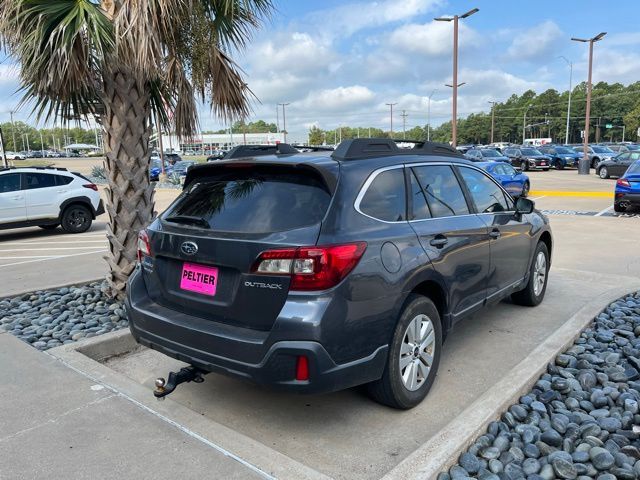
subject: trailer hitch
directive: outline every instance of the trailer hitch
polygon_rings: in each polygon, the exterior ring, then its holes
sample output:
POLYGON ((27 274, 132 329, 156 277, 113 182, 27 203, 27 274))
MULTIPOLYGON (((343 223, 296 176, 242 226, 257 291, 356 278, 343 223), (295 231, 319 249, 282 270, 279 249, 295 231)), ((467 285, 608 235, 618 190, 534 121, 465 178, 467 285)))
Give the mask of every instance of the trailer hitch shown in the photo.
POLYGON ((168 381, 161 377, 155 380, 155 389, 153 393, 158 400, 163 400, 165 396, 166 396, 173 392, 178 385, 188 382, 202 383, 204 380, 203 375, 208 373, 192 366, 181 368, 178 372, 170 372, 168 376, 168 381))

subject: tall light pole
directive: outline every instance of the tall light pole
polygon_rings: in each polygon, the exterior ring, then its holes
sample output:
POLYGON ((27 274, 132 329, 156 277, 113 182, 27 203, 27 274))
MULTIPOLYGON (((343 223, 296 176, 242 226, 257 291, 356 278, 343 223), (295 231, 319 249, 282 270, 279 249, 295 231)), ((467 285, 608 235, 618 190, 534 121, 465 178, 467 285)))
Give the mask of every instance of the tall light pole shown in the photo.
POLYGON ((572 38, 571 40, 584 43, 589 42, 589 64, 588 71, 587 94, 586 104, 585 125, 583 143, 583 156, 580 160, 578 173, 581 175, 588 175, 590 172, 590 162, 588 156, 588 143, 589 137, 590 117, 591 101, 592 79, 593 46, 594 43, 602 39, 606 34, 606 32, 602 32, 597 35, 589 39, 572 38))
POLYGON ((526 131, 526 117, 529 110, 532 106, 532 104, 529 104, 526 109, 523 116, 523 121, 522 140, 522 145, 525 145, 526 131))
POLYGON ((403 110, 401 116, 403 120, 403 139, 406 139, 406 118, 408 115, 406 112, 406 110, 403 110))
POLYGON ((427 141, 430 141, 430 121, 431 99, 437 90, 438 89, 434 89, 428 97, 427 119, 427 141))
POLYGON ((569 66, 570 70, 569 85, 569 92, 567 112, 566 128, 565 137, 565 144, 569 144, 569 139, 570 117, 571 102, 572 92, 572 75, 573 63, 563 56, 559 56, 558 58, 562 58, 569 66))
POLYGON ((457 146, 457 89, 462 86, 466 84, 466 82, 462 82, 455 85, 449 84, 445 84, 444 86, 454 89, 455 93, 453 97, 455 99, 455 104, 453 108, 454 114, 452 118, 452 144, 454 147, 457 146))
POLYGON ((390 108, 390 138, 393 138, 393 106, 397 104, 398 103, 386 103, 390 108))
POLYGON ((286 121, 286 116, 285 107, 291 103, 282 103, 278 105, 280 105, 282 106, 283 118, 283 130, 284 138, 284 142, 285 144, 287 140, 286 121))
POLYGON ((491 125, 490 140, 490 144, 494 144, 494 124, 495 126, 494 120, 495 118, 494 113, 495 104, 498 102, 494 101, 487 101, 492 105, 491 110, 491 125))
POLYGON ((433 19, 437 21, 454 21, 453 56, 453 79, 452 83, 453 87, 452 102, 452 146, 455 148, 457 144, 457 101, 458 75, 458 23, 460 18, 464 19, 479 11, 477 7, 461 15, 455 15, 452 17, 440 17, 433 19))
POLYGON ((15 135, 15 126, 13 118, 13 114, 16 112, 14 110, 10 110, 10 116, 12 127, 12 134, 13 146, 13 150, 16 151, 18 150, 17 147, 15 135))

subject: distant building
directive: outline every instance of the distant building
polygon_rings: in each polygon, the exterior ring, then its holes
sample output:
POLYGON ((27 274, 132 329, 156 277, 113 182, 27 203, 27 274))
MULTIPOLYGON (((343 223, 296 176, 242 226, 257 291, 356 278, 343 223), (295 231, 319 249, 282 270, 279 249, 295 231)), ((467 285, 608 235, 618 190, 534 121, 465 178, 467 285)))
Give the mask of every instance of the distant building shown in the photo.
MULTIPOLYGON (((247 144, 248 145, 269 144, 284 143, 284 133, 248 133, 244 134, 241 132, 231 134, 227 133, 223 134, 204 134, 188 139, 179 140, 177 136, 173 135, 162 135, 162 146, 164 151, 169 152, 192 152, 208 154, 215 150, 227 150, 237 145, 247 144)), ((151 138, 153 144, 158 150, 157 134, 153 134, 151 138)))

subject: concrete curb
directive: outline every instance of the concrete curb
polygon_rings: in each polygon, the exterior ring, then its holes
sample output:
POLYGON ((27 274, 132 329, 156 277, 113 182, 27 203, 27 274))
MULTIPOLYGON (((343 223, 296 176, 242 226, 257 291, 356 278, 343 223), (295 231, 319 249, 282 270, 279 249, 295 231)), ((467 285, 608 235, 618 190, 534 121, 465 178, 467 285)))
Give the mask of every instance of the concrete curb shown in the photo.
POLYGON ((477 437, 483 434, 491 421, 498 419, 502 412, 517 401, 519 397, 531 389, 540 375, 546 371, 547 364, 572 344, 581 333, 604 308, 617 299, 631 292, 640 290, 640 281, 629 281, 628 277, 619 286, 606 291, 591 300, 509 372, 506 376, 481 396, 428 441, 416 450, 385 475, 381 480, 416 480, 435 479, 440 472, 445 471, 457 462, 459 455, 465 451, 477 437))
POLYGON ((299 480, 331 480, 327 476, 255 440, 214 421, 205 419, 199 414, 169 398, 157 401, 148 388, 100 363, 106 358, 124 354, 138 346, 127 328, 118 331, 51 349, 44 352, 56 358, 68 367, 113 391, 115 393, 177 428, 268 478, 299 480))

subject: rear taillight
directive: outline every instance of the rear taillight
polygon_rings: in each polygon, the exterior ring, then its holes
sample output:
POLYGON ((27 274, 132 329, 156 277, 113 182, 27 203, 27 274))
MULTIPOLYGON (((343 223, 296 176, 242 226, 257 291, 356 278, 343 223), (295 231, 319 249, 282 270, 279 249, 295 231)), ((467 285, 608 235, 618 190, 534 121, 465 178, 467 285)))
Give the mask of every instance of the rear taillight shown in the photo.
POLYGON ((286 275, 291 277, 290 289, 307 291, 328 289, 338 284, 358 263, 366 248, 365 241, 340 245, 318 246, 271 250, 261 253, 251 269, 253 273, 269 275, 286 275))
POLYGON ((91 189, 95 191, 98 191, 98 189, 97 185, 92 183, 87 183, 89 184, 83 184, 82 186, 85 188, 91 189))
POLYGON ((142 261, 143 256, 152 256, 149 238, 146 230, 141 230, 138 235, 137 250, 138 261, 142 261))
POLYGON ((296 381, 305 381, 309 380, 309 371, 308 358, 305 356, 298 356, 296 364, 296 381))
POLYGON ((621 178, 617 180, 616 184, 619 186, 630 188, 631 185, 630 184, 628 180, 623 178, 621 178))

